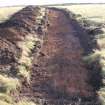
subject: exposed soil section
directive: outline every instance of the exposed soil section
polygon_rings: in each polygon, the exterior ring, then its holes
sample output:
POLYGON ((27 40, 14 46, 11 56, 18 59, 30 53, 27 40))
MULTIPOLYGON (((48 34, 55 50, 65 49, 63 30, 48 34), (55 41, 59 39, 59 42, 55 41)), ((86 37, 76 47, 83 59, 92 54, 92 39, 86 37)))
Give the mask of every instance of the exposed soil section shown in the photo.
MULTIPOLYGON (((41 7, 28 6, 19 11, 10 17, 10 19, 0 24, 0 75, 3 76, 5 75, 6 79, 11 80, 9 79, 12 78, 14 80, 15 77, 18 81, 19 79, 20 84, 28 83, 29 79, 30 80, 29 76, 32 66, 32 64, 33 54, 34 56, 40 48, 40 45, 37 44, 38 43, 40 44, 40 40, 42 40, 42 34, 44 35, 45 24, 46 22, 44 21, 45 17, 44 18, 45 13, 43 13, 44 9, 40 8, 41 7), (33 53, 34 51, 34 54, 33 53)), ((13 102, 15 97, 17 100, 19 94, 13 90, 12 90, 10 91, 9 91, 8 95, 13 98, 13 102)), ((1 83, 2 81, 3 80, 0 80, 0 94, 2 93, 6 94, 6 92, 8 89, 6 86, 5 92, 3 89, 5 88, 4 84, 1 83)), ((15 89, 20 90, 20 87, 17 87, 17 84, 15 89)), ((10 84, 10 85, 13 84, 9 80, 10 84)), ((4 78, 5 81, 2 82, 4 82, 8 83, 6 81, 4 78)), ((14 88, 15 86, 11 86, 12 87, 14 88)), ((1 97, 0 100, 1 102, 1 97)), ((14 83, 15 85, 15 82, 14 83)))
POLYGON ((17 41, 25 40, 24 39, 24 37, 28 35, 30 33, 34 33, 35 35, 36 29, 35 31, 36 27, 36 17, 40 15, 40 11, 39 13, 40 8, 39 7, 35 7, 29 6, 25 8, 24 8, 18 12, 11 16, 11 18, 5 22, 0 24, 0 36, 10 41, 10 42, 17 43, 17 41))
POLYGON ((8 64, 12 62, 14 63, 14 62, 13 58, 14 60, 17 56, 17 60, 21 55, 22 49, 19 48, 17 44, 20 41, 24 41, 26 36, 30 36, 28 35, 33 34, 35 35, 36 33, 35 26, 36 28, 36 16, 40 15, 39 10, 39 8, 37 7, 27 6, 29 7, 24 8, 18 12, 13 15, 10 19, 3 23, 0 23, 0 64, 8 64), (8 58, 5 57, 8 56, 8 58), (8 54, 11 53, 10 55, 8 54), (3 61, 4 60, 6 61, 3 61), (3 62, 5 63, 2 63, 3 62))
MULTIPOLYGON (((79 105, 83 105, 87 104, 92 105, 96 103, 96 105, 100 105, 96 102, 96 93, 90 81, 91 75, 92 77, 90 70, 89 71, 84 63, 83 64, 82 58, 85 50, 82 46, 80 40, 81 40, 83 41, 86 46, 84 47, 88 47, 87 42, 88 41, 82 38, 80 39, 79 38, 80 35, 77 34, 82 34, 81 29, 79 30, 80 27, 78 27, 78 30, 75 30, 72 20, 64 13, 66 12, 56 9, 47 9, 47 15, 49 23, 47 34, 45 38, 43 46, 41 50, 41 54, 43 54, 38 57, 37 64, 33 60, 33 68, 31 78, 31 85, 26 87, 22 90, 22 94, 26 93, 27 94, 25 95, 30 97, 32 95, 32 100, 36 100, 34 97, 42 99, 45 99, 55 105, 62 105, 66 103, 66 102, 70 104, 71 103, 74 105, 78 104, 79 105), (29 91, 28 95, 27 91, 29 91)), ((46 103, 42 103, 43 105, 47 105, 46 103)))
MULTIPOLYGON (((24 9, 23 9, 19 12, 13 15, 9 20, 4 23, 0 24, 0 51, 4 53, 6 52, 5 50, 7 49, 9 55, 5 58, 5 54, 1 56, 0 54, 0 66, 2 66, 4 62, 7 63, 4 65, 6 65, 12 62, 14 64, 19 64, 15 61, 20 58, 22 52, 20 48, 17 47, 17 43, 20 41, 25 41, 25 37, 31 34, 36 35, 40 38, 43 36, 43 42, 45 43, 40 43, 36 47, 40 49, 37 55, 36 53, 36 49, 32 50, 32 56, 34 57, 33 62, 33 66, 29 68, 32 69, 31 74, 31 79, 30 84, 26 83, 26 80, 22 82, 23 86, 20 92, 20 96, 19 98, 23 97, 27 97, 31 100, 37 102, 37 101, 42 105, 71 105, 69 104, 76 105, 89 105, 100 105, 97 101, 97 96, 95 88, 92 84, 90 79, 93 75, 93 74, 97 77, 94 73, 92 73, 90 69, 88 69, 82 60, 83 55, 85 50, 86 51, 90 51, 91 49, 92 48, 88 47, 87 37, 82 37, 81 35, 85 34, 81 32, 81 28, 80 27, 76 27, 77 23, 73 23, 73 20, 68 17, 66 13, 66 12, 63 11, 58 9, 48 8, 46 10, 46 15, 44 19, 45 19, 39 27, 36 21, 36 16, 41 14, 37 11, 39 11, 39 8, 35 7, 28 7, 24 9), (42 28, 43 24, 48 26, 47 27, 47 31, 46 29, 42 30, 42 28), (1 60, 3 59, 7 59, 6 61, 1 60)), ((97 81, 95 77, 94 79, 95 83, 97 81)))

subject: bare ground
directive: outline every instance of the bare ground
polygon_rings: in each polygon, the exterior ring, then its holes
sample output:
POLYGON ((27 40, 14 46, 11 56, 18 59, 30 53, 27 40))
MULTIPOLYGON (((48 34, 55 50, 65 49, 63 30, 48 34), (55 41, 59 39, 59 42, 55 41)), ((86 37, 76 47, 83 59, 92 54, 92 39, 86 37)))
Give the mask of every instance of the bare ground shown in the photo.
POLYGON ((97 100, 97 96, 95 88, 92 84, 90 79, 92 79, 93 74, 95 77, 93 81, 96 82, 98 81, 97 76, 99 76, 100 75, 91 72, 86 66, 82 60, 83 54, 84 54, 86 50, 87 52, 91 50, 91 45, 90 47, 87 41, 89 41, 87 35, 78 24, 68 17, 65 12, 57 9, 47 9, 47 15, 49 23, 49 25, 46 37, 45 37, 43 46, 41 50, 42 56, 41 54, 38 58, 37 65, 36 66, 36 62, 33 62, 33 66, 31 80, 31 85, 26 87, 22 89, 22 94, 26 93, 26 96, 32 96, 32 100, 36 100, 35 98, 48 100, 47 101, 49 102, 42 102, 43 105, 47 105, 47 103, 52 103, 55 105, 62 105, 67 103, 71 103, 74 105, 87 105, 85 104, 94 105, 92 104, 100 105, 97 100), (29 93, 26 92, 29 91, 29 93))
MULTIPOLYGON (((36 58, 36 54, 33 54, 34 56, 33 64, 31 74, 31 80, 30 85, 23 81, 23 85, 22 88, 20 92, 20 97, 28 97, 30 101, 31 100, 40 103, 40 105, 100 105, 100 103, 98 103, 97 97, 96 90, 98 90, 100 85, 100 77, 99 72, 96 71, 96 68, 93 72, 91 66, 90 68, 86 66, 82 60, 83 55, 86 54, 91 51, 91 46, 89 43, 89 39, 85 31, 79 26, 77 22, 71 19, 66 12, 66 11, 61 10, 52 8, 47 8, 47 12, 46 16, 48 21, 48 28, 46 32, 46 36, 44 36, 44 44, 42 45, 40 53, 37 59, 36 58)), ((36 9, 32 7, 26 7, 26 8, 15 14, 6 22, 2 24, 0 24, 0 40, 0 50, 4 49, 3 48, 2 44, 3 44, 2 40, 7 39, 5 40, 9 43, 7 43, 8 50, 10 50, 8 46, 12 44, 11 48, 13 51, 13 55, 16 55, 14 50, 12 48, 17 49, 18 49, 21 54, 21 50, 17 48, 16 47, 17 42, 20 40, 24 41, 24 36, 28 35, 28 34, 32 33, 36 34, 37 33, 35 29, 35 18, 37 15, 37 7, 36 9)), ((0 59, 0 65, 2 65, 2 56, 0 59)), ((10 62, 12 57, 10 57, 8 62, 10 62)), ((14 64, 14 61, 11 62, 14 64)))

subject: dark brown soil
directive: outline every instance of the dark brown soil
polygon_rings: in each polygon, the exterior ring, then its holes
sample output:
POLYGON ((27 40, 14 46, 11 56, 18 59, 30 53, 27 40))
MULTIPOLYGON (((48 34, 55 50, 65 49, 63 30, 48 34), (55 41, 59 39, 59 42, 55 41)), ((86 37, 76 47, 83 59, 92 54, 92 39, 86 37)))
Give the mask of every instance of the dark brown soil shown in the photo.
MULTIPOLYGON (((81 27, 79 27, 77 23, 72 20, 68 17, 64 11, 56 9, 47 9, 47 15, 49 23, 49 25, 46 37, 42 48, 41 51, 43 54, 43 56, 39 56, 38 59, 37 65, 33 61, 33 66, 31 78, 31 85, 26 87, 22 89, 22 94, 26 93, 26 96, 30 97, 31 96, 32 96, 32 100, 36 101, 36 98, 49 101, 49 102, 46 103, 52 103, 55 105, 62 105, 67 102, 68 104, 72 103, 73 105, 77 104, 79 105, 79 101, 81 100, 80 105, 85 105, 87 104, 92 105, 96 103, 96 105, 100 105, 98 104, 100 103, 96 102, 97 96, 94 88, 96 88, 92 86, 90 78, 94 75, 94 73, 92 74, 91 70, 87 69, 86 65, 83 63, 82 58, 87 46, 87 51, 91 50, 90 46, 88 49, 88 42, 87 44, 88 39, 84 39, 87 38, 86 33, 81 31, 81 27), (75 30, 75 25, 77 24, 78 28, 79 29, 75 30), (28 94, 27 91, 29 91, 30 92, 28 94), (84 44, 83 46, 80 44, 84 44), (86 34, 86 35, 82 35, 85 34, 86 34)), ((94 78, 96 81, 94 82, 97 82, 96 78, 94 78)))
MULTIPOLYGON (((14 67, 12 67, 8 68, 8 71, 11 71, 13 68, 14 70, 18 67, 15 67, 19 64, 17 64, 20 57, 21 57, 22 49, 16 44, 20 41, 24 41, 25 36, 32 34, 35 34, 36 32, 35 28, 36 24, 36 16, 41 14, 39 13, 40 9, 41 8, 37 7, 29 6, 25 8, 24 8, 10 17, 10 19, 3 23, 0 23, 0 68, 4 68, 8 66, 9 65, 14 67)), ((3 69, 0 69, 0 72, 3 72, 3 69)))
MULTIPOLYGON (((84 32, 80 31, 83 30, 78 25, 78 24, 68 17, 64 11, 57 9, 49 8, 48 7, 46 16, 48 20, 48 27, 46 36, 44 38, 44 44, 43 44, 39 55, 36 63, 36 56, 34 56, 32 71, 31 76, 31 82, 30 84, 24 83, 22 88, 21 90, 20 97, 27 97, 31 100, 35 101, 36 103, 37 101, 42 105, 68 105, 72 103, 72 105, 100 105, 97 100, 97 96, 95 88, 92 84, 90 79, 93 75, 94 74, 96 78, 92 78, 96 80, 98 74, 95 75, 92 71, 88 69, 82 60, 83 55, 86 50, 88 51, 92 50, 88 46, 87 37, 84 32)), ((35 16, 37 15, 35 11, 36 9, 31 7, 31 9, 27 10, 22 9, 24 10, 19 14, 15 14, 11 17, 9 21, 3 24, 1 24, 0 35, 3 39, 4 38, 12 43, 16 43, 17 40, 22 40, 22 38, 20 37, 27 35, 27 33, 29 33, 33 32, 35 16), (26 14, 23 12, 26 11, 26 14), (25 15, 27 14, 31 14, 29 15, 25 15), (11 26, 8 25, 10 24, 11 26)))

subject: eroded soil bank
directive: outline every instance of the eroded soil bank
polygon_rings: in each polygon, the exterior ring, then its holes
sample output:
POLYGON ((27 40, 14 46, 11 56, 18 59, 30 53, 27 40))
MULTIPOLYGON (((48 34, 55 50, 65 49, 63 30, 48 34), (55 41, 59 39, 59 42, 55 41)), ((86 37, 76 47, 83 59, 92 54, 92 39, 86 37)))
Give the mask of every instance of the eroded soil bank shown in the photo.
MULTIPOLYGON (((7 45, 4 46, 8 48, 6 48, 9 52, 9 44, 11 47, 11 53, 12 53, 14 57, 10 54, 12 56, 10 57, 7 56, 8 59, 4 62, 8 61, 5 65, 2 61, 3 56, 0 60, 0 65, 3 66, 9 64, 13 64, 11 65, 17 64, 15 66, 19 65, 19 62, 16 60, 21 58, 20 55, 22 55, 22 50, 27 50, 23 48, 25 47, 24 46, 19 48, 17 48, 18 41, 24 42, 25 40, 25 36, 33 37, 41 39, 41 41, 36 41, 40 44, 35 45, 35 43, 31 45, 33 49, 31 49, 31 57, 33 57, 32 64, 29 68, 31 75, 30 83, 28 83, 24 80, 22 80, 22 86, 19 97, 14 95, 16 97, 19 99, 26 97, 30 100, 35 101, 35 102, 40 104, 41 105, 100 105, 100 104, 97 99, 96 88, 94 84, 93 86, 93 83, 98 81, 97 78, 100 75, 93 73, 91 69, 87 68, 82 59, 83 56, 85 52, 91 50, 88 44, 87 36, 85 35, 86 33, 80 28, 76 22, 72 22, 74 21, 67 15, 66 11, 61 10, 52 8, 46 8, 45 12, 45 16, 41 22, 37 24, 36 18, 38 14, 39 18, 40 16, 39 8, 31 7, 26 7, 26 8, 15 14, 10 18, 10 20, 0 25, 0 38, 0 45, 0 50, 4 49, 2 45, 5 40, 6 40, 7 45), (40 49, 36 55, 36 48, 40 49), (91 82, 91 79, 93 79, 93 82, 91 82), (14 61, 11 59, 14 58, 14 61)), ((25 64, 27 66, 26 60, 24 58, 25 64)), ((6 55, 1 55, 4 56, 6 55)))
POLYGON ((32 96, 32 100, 36 101, 35 97, 39 99, 40 101, 42 98, 42 104, 47 105, 53 104, 56 105, 72 104, 75 105, 100 105, 98 101, 97 100, 97 96, 95 88, 92 84, 90 79, 92 79, 93 74, 97 77, 95 79, 93 76, 93 81, 97 83, 97 79, 98 74, 96 74, 96 75, 88 69, 82 60, 83 55, 86 50, 86 46, 87 47, 87 51, 91 50, 88 46, 87 38, 89 38, 87 36, 82 34, 86 34, 85 32, 81 32, 82 30, 80 26, 76 31, 76 29, 75 25, 78 23, 74 22, 73 24, 72 18, 70 21, 70 17, 68 17, 64 11, 58 9, 50 8, 46 9, 47 13, 46 15, 49 23, 48 26, 47 33, 44 39, 44 43, 41 49, 41 54, 38 58, 36 66, 36 62, 33 62, 33 65, 31 77, 31 85, 23 88, 22 94, 26 93, 28 89, 30 94, 27 94, 28 97, 32 96))

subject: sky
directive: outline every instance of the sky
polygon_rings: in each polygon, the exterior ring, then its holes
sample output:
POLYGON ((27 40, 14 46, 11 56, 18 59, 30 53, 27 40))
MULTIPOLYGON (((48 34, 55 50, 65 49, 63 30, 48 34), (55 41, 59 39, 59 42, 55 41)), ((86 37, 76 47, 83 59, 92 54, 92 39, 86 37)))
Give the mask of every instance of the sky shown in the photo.
POLYGON ((0 6, 9 6, 22 5, 41 5, 50 4, 54 4, 67 3, 105 3, 105 0, 0 0, 0 6))

